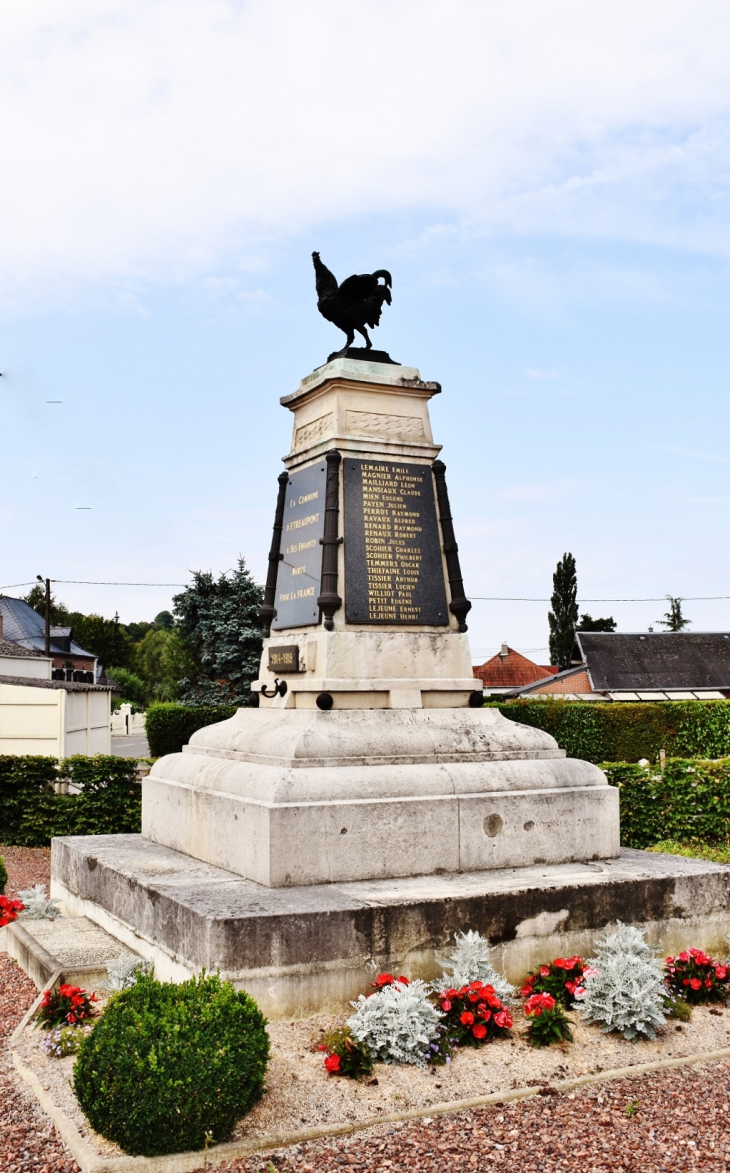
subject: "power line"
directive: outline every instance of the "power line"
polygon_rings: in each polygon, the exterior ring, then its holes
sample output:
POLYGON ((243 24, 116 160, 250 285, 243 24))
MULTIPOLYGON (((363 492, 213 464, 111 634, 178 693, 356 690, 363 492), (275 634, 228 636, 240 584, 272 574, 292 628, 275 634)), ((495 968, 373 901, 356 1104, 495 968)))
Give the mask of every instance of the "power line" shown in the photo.
MULTIPOLYGON (((579 603, 617 603, 666 602, 668 595, 657 598, 583 598, 575 601, 579 603)), ((549 603, 552 601, 548 598, 504 597, 483 597, 471 595, 472 601, 497 601, 549 603)), ((730 600, 730 596, 681 596, 681 602, 720 600, 730 600)))
POLYGON ((184 587, 189 584, 173 583, 126 582, 112 582, 88 580, 66 580, 52 579, 50 581, 65 584, 72 583, 86 585, 144 586, 153 587, 184 587))
MULTIPOLYGON (((134 586, 159 587, 178 587, 182 588, 189 584, 175 583, 154 583, 132 582, 113 582, 86 580, 60 580, 53 578, 50 582, 66 584, 97 585, 134 586)), ((24 583, 8 584, 4 586, 0 587, 0 591, 26 586, 30 586, 35 585, 35 582, 26 582, 24 583)))

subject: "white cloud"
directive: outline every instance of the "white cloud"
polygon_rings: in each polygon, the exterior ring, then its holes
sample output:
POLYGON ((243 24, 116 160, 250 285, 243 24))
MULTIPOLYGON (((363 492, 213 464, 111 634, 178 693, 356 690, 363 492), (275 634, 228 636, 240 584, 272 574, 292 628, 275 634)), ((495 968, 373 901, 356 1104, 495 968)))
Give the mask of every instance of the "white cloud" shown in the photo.
POLYGON ((728 253, 730 244, 727 202, 730 8, 718 0, 593 4, 578 0, 511 0, 373 0, 365 7, 351 0, 66 0, 41 0, 4 9, 0 102, 7 118, 0 139, 4 177, 0 197, 0 269, 14 291, 52 279, 83 283, 143 277, 177 279, 251 252, 251 242, 302 231, 333 218, 404 209, 440 209, 446 220, 520 233, 551 231, 644 239, 728 253))

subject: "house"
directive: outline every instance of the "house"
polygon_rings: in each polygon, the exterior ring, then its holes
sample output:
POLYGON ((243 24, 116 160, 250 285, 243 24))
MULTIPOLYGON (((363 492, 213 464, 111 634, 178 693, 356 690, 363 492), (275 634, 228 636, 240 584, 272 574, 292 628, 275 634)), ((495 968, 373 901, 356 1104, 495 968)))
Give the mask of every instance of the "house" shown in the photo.
POLYGON ((52 679, 52 659, 39 652, 0 638, 0 754, 40 754, 61 758, 76 754, 111 753, 111 686, 86 682, 52 679))
POLYGON ((558 697, 577 700, 616 701, 716 700, 730 698, 730 633, 673 632, 643 633, 616 633, 576 632, 570 668, 519 689, 520 697, 558 697))
POLYGON ((503 643, 499 653, 481 665, 473 668, 474 677, 482 681, 485 696, 496 695, 508 695, 528 685, 545 679, 546 675, 557 673, 557 667, 542 666, 535 663, 503 643))
POLYGON ((66 670, 54 668, 55 656, 46 657, 42 650, 3 638, 6 614, 0 611, 0 754, 41 754, 60 758, 76 754, 111 753, 111 684, 94 684, 93 673, 71 669, 72 679, 66 679, 66 670))
MULTIPOLYGON (((74 641, 72 627, 50 626, 50 649, 53 678, 82 683, 96 683, 101 675, 97 657, 92 653, 84 650, 74 641)), ((45 654, 45 619, 23 600, 2 596, 0 600, 0 639, 14 643, 23 648, 45 654)))

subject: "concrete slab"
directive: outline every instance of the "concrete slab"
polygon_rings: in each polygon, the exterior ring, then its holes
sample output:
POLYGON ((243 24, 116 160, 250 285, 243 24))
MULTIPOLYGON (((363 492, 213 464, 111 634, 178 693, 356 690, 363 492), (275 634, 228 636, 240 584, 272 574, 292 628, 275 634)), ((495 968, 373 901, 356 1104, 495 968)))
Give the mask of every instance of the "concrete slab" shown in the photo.
POLYGON ((529 968, 551 956, 575 952, 589 953, 596 935, 618 919, 646 927, 653 942, 665 952, 693 945, 722 952, 730 925, 730 868, 698 860, 627 850, 613 860, 409 878, 272 889, 133 835, 60 838, 53 841, 51 890, 66 914, 87 917, 129 948, 154 962, 157 978, 177 981, 206 967, 248 989, 271 1017, 293 1016, 342 1005, 365 989, 377 971, 390 970, 428 978, 440 972, 437 960, 457 930, 477 929, 492 942, 494 962, 514 981, 520 981, 529 968))
POLYGON ((39 989, 46 988, 54 974, 60 973, 64 981, 91 989, 102 987, 106 983, 108 962, 129 951, 118 939, 108 933, 93 921, 82 916, 62 916, 51 919, 20 919, 7 926, 0 935, 0 946, 17 960, 39 989))

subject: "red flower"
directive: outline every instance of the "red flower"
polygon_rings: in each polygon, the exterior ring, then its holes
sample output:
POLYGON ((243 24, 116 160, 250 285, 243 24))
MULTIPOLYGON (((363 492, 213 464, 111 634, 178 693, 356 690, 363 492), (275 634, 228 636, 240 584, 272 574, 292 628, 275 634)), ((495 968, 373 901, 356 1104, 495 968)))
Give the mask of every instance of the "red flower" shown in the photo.
POLYGON ((465 1026, 471 1026, 474 1022, 474 1015, 468 1011, 464 1011, 460 1016, 460 1022, 465 1026))
POLYGON ((543 1010, 552 1010, 555 1006, 555 1000, 550 994, 544 993, 538 993, 532 995, 527 1001, 525 1005, 525 1012, 526 1016, 534 1015, 539 1016, 543 1010))
POLYGON ((690 959, 690 954, 687 952, 683 952, 678 955, 678 960, 684 962, 688 962, 690 959))
MULTIPOLYGON (((549 966, 541 965, 540 968, 540 975, 547 978, 550 974, 550 970, 549 966)), ((554 964, 559 965, 558 960, 554 964)))
POLYGON ((337 1073, 340 1068, 340 1056, 336 1054, 332 1054, 325 1057, 324 1064, 326 1071, 330 1074, 337 1073))
POLYGON ((499 1013, 495 1014, 494 1019, 495 1024, 499 1027, 508 1029, 512 1027, 513 1023, 512 1017, 507 1010, 501 1010, 499 1013))
POLYGON ((392 984, 395 980, 392 974, 386 973, 382 973, 377 976, 375 983, 373 983, 374 988, 380 989, 384 986, 392 984))
POLYGON ((67 1016, 67 1022, 72 1025, 76 1023, 77 1020, 75 1015, 70 1011, 67 1016))
POLYGON ((693 990, 700 990, 702 983, 698 978, 695 977, 690 979, 689 984, 693 990))
POLYGON ((522 997, 528 998, 532 993, 532 986, 529 981, 522 988, 520 992, 522 997))
POLYGON ((10 900, 4 896, 0 896, 0 928, 4 927, 17 919, 17 915, 25 909, 23 902, 19 900, 10 900))
POLYGON ((487 1033, 487 1029, 485 1025, 480 1022, 472 1027, 473 1034, 477 1039, 481 1039, 485 1038, 487 1033))
POLYGON ((440 1004, 442 1010, 447 1013, 451 1010, 452 1006, 452 1002, 448 999, 444 999, 440 1004))
POLYGON ((397 978, 398 983, 407 984, 405 985, 410 984, 410 980, 408 977, 402 975, 397 978))
POLYGON ((723 981, 727 976, 728 971, 726 967, 721 965, 715 966, 715 974, 718 980, 723 981))

